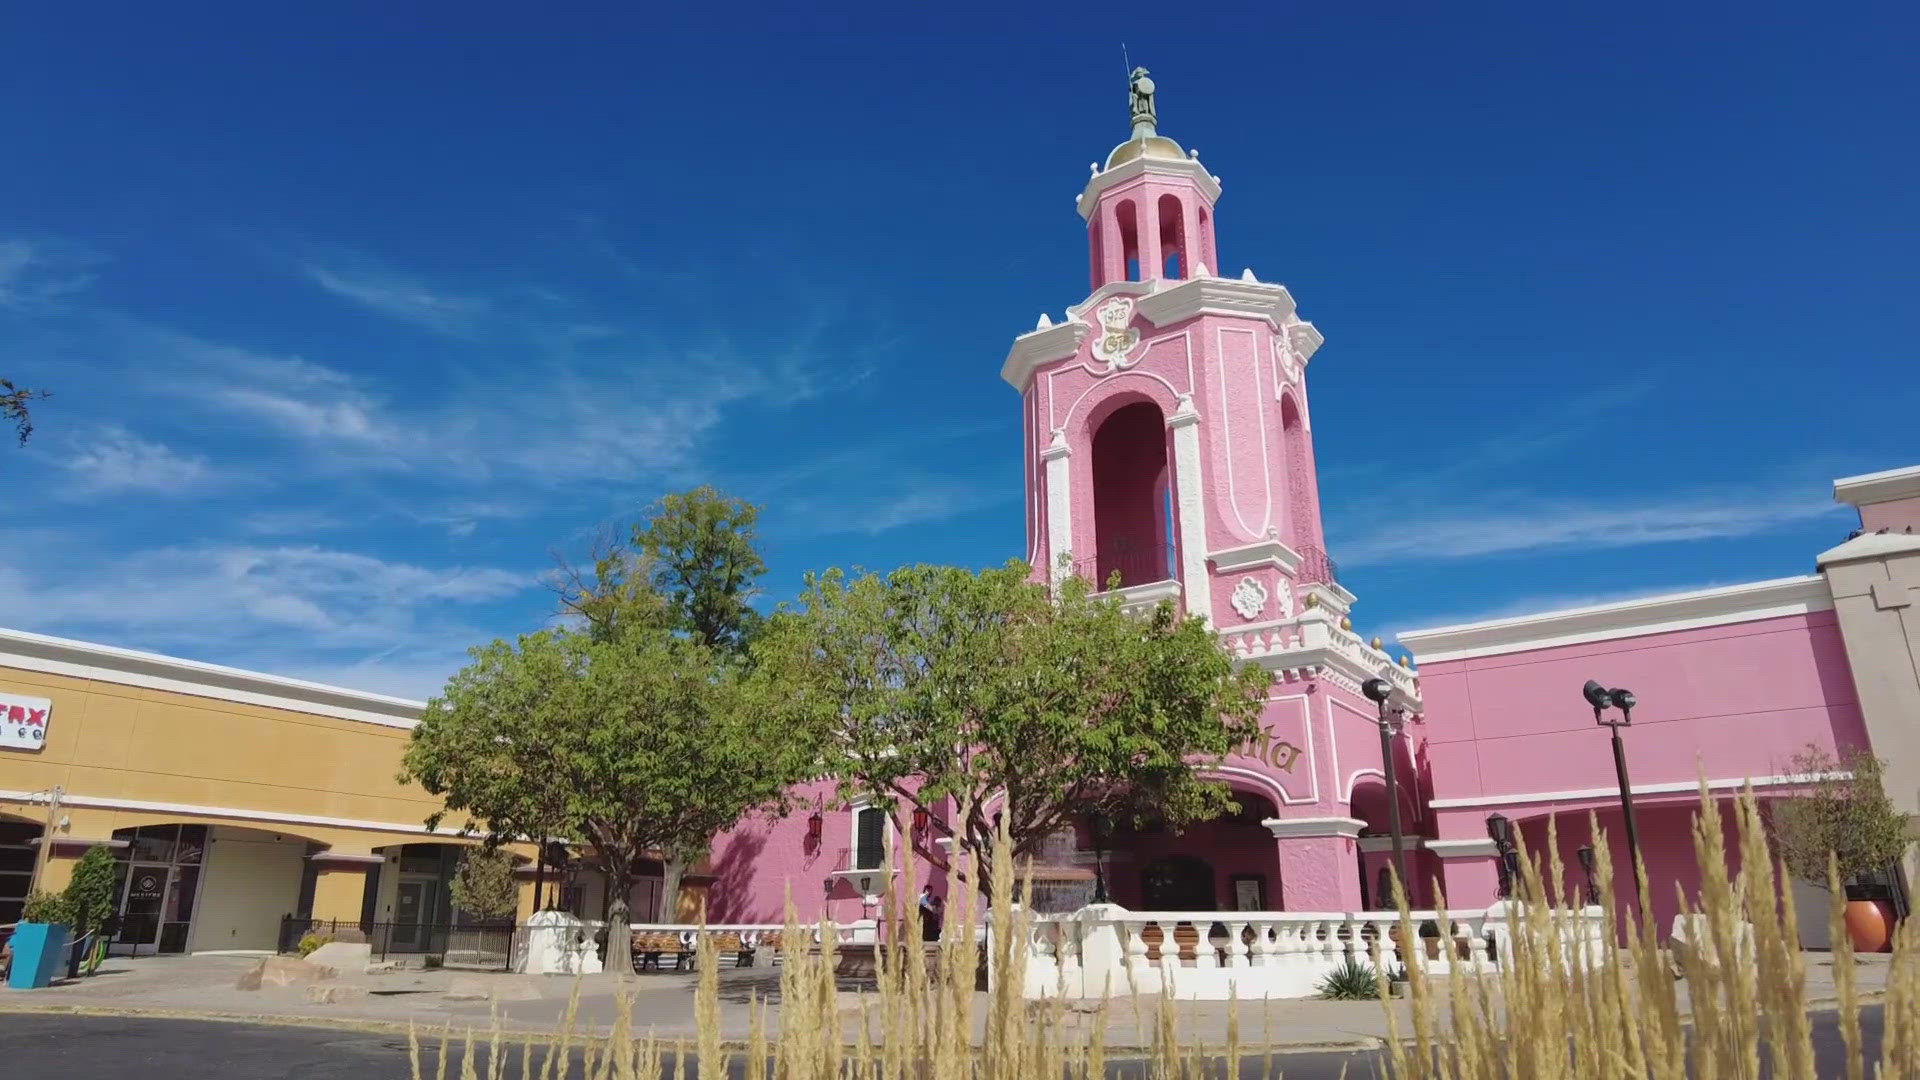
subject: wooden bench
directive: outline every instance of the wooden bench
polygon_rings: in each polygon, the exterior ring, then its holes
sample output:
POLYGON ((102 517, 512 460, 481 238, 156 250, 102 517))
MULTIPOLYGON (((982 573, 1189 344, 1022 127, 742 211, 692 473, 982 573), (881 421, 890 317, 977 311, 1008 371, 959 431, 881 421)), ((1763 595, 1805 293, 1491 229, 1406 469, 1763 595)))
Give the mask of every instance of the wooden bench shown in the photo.
MULTIPOLYGON (((663 960, 671 958, 674 971, 695 969, 700 947, 698 935, 672 931, 643 931, 632 934, 632 952, 637 970, 660 970, 663 960)), ((769 947, 776 951, 779 947, 778 934, 773 934, 755 943, 736 930, 709 933, 708 948, 719 958, 733 957, 737 967, 753 967, 759 947, 769 947), (772 946, 767 945, 768 938, 772 940, 772 946)))
POLYGON ((671 958, 676 972, 685 968, 693 961, 693 948, 676 932, 639 932, 632 935, 631 949, 637 971, 659 970, 663 958, 671 958))

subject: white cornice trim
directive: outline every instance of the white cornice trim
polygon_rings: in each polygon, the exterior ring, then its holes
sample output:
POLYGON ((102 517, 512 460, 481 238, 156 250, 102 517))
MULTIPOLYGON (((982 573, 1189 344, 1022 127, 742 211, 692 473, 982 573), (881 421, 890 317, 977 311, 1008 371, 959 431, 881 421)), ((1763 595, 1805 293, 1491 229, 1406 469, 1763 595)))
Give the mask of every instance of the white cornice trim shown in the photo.
POLYGON ((1297 569, 1301 558, 1299 554, 1275 537, 1262 541, 1209 553, 1206 558, 1221 572, 1233 572, 1268 565, 1276 566, 1290 575, 1297 569))
POLYGON ((1836 563, 1872 559, 1883 559, 1890 556, 1920 551, 1920 533, 1864 533, 1820 554, 1816 559, 1816 565, 1823 567, 1836 563))
POLYGON ((1264 819, 1262 823, 1276 839, 1331 837, 1357 839, 1361 830, 1366 827, 1366 822, 1352 817, 1313 817, 1309 818, 1276 818, 1264 819))
POLYGON ((1395 663, 1392 657, 1339 626, 1322 610, 1311 608, 1273 630, 1222 630, 1223 643, 1237 659, 1258 665, 1291 679, 1332 672, 1356 685, 1377 676, 1386 679, 1395 689, 1388 705, 1414 716, 1424 711, 1416 673, 1395 663))
POLYGON ((1287 329, 1289 342, 1303 365, 1308 363, 1325 341, 1323 334, 1309 321, 1296 321, 1288 324, 1287 329))
POLYGON ((1222 190, 1218 181, 1197 159, 1143 158, 1134 159, 1093 175, 1075 204, 1083 220, 1089 220, 1101 196, 1105 193, 1128 182, 1149 175, 1171 176, 1191 180, 1210 206, 1216 203, 1222 190))
POLYGON ((1433 663, 1760 620, 1832 609, 1832 597, 1818 574, 1631 600, 1617 603, 1399 633, 1398 640, 1412 650, 1421 667, 1433 663))
POLYGON ((1171 283, 1163 279, 1156 278, 1141 280, 1116 280, 1102 285, 1080 302, 1067 308, 1066 315, 1069 320, 1079 319, 1090 309, 1112 296, 1122 295, 1137 298, 1149 295, 1171 283))
MULTIPOLYGON (((423 824, 411 825, 374 821, 239 808, 115 798, 68 793, 61 797, 62 805, 85 808, 126 810, 198 816, 277 824, 323 826, 425 836, 461 836, 461 830, 444 827, 428 831, 423 824)), ((44 800, 44 793, 0 789, 0 802, 28 804, 44 800)))
MULTIPOLYGON (((1574 802, 1598 799, 1618 799, 1618 787, 1599 788, 1458 798, 1432 799, 1429 804, 1433 809, 1460 809, 1522 805, 1550 802, 1574 802)), ((1750 778, 1729 778, 1709 780, 1706 785, 1710 791, 1740 790, 1750 782, 1755 789, 1803 785, 1824 779, 1847 779, 1852 775, 1846 772, 1832 772, 1823 774, 1788 774, 1750 778)), ((1699 791, 1700 780, 1631 785, 1630 791, 1634 796, 1690 793, 1699 791)))
POLYGON ((1262 318, 1278 332, 1295 310, 1294 300, 1283 285, 1214 277, 1195 277, 1170 283, 1138 301, 1135 309, 1157 328, 1183 322, 1203 314, 1262 318))
POLYGON ((1092 329, 1084 322, 1074 319, 1049 328, 1032 331, 1017 337, 1001 369, 1002 379, 1017 389, 1024 390, 1038 367, 1044 364, 1071 358, 1077 354, 1092 329))
POLYGON ((1857 506, 1868 505, 1904 498, 1920 497, 1920 465, 1841 478, 1834 481, 1834 495, 1835 501, 1857 506))
POLYGON ((415 727, 426 703, 155 654, 0 628, 0 666, 275 708, 405 729, 415 727))
POLYGON ((1499 854, 1499 847, 1492 839, 1483 838, 1479 839, 1431 840, 1426 842, 1425 848, 1441 859, 1457 858, 1472 858, 1491 857, 1499 854))
POLYGON ((1180 581, 1169 579, 1097 593, 1099 597, 1118 597, 1123 610, 1131 611, 1154 607, 1164 601, 1178 601, 1182 593, 1180 581))

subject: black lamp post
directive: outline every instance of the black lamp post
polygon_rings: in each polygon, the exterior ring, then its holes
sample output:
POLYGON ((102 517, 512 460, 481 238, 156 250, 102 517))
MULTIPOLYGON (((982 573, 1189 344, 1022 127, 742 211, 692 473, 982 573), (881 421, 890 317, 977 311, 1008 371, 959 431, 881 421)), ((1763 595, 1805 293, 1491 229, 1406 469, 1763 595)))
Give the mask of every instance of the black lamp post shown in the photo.
POLYGON ((1094 813, 1089 820, 1089 826, 1094 845, 1096 879, 1093 904, 1106 904, 1110 902, 1104 875, 1103 862, 1106 845, 1112 834, 1112 820, 1105 813, 1094 813))
POLYGON ((1590 679, 1583 688, 1583 697, 1593 709, 1596 724, 1609 727, 1631 864, 1629 870, 1634 882, 1637 902, 1644 907, 1644 897, 1641 893, 1637 832, 1629 778, 1620 729, 1631 725, 1631 711, 1637 702, 1635 696, 1628 690, 1621 688, 1607 688, 1590 679), (1604 711, 1610 706, 1619 710, 1621 715, 1618 719, 1607 718, 1604 711))
POLYGON ((1499 896, 1504 899, 1512 896, 1517 878, 1516 871, 1517 855, 1511 823, 1505 816, 1497 813, 1487 817, 1488 835, 1495 845, 1499 878, 1499 896))
POLYGON ((1393 854, 1393 872, 1398 875, 1411 903, 1412 897, 1411 881, 1406 874, 1401 825, 1398 806, 1395 763, 1392 742, 1402 726, 1399 711, 1388 709, 1393 687, 1386 679, 1377 677, 1365 681, 1361 687, 1363 695, 1376 704, 1378 711, 1378 724, 1393 854))
POLYGON ((1598 889, 1594 879, 1596 862, 1594 847, 1590 844, 1581 846, 1576 852, 1577 858, 1585 873, 1587 884, 1586 893, 1588 906, 1597 906, 1599 902, 1598 889))
POLYGON ((554 871, 551 877, 550 891, 545 904, 545 910, 557 910, 560 906, 560 895, 562 888, 562 876, 570 867, 571 859, 567 847, 563 842, 550 840, 543 845, 543 862, 554 871))

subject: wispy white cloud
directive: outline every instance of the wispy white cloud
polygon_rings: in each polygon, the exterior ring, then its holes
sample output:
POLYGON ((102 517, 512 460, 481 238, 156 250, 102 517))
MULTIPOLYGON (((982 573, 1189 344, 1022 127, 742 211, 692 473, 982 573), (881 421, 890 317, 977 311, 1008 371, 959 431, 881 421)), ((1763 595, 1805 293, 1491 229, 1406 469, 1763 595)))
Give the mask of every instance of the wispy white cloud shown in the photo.
POLYGON ((99 256, 87 248, 65 241, 30 240, 19 238, 0 238, 0 310, 28 312, 43 308, 66 296, 84 290, 92 281, 91 268, 100 261, 99 256))
POLYGON ((484 299, 453 294, 430 286, 419 279, 385 270, 362 268, 349 269, 308 264, 305 269, 308 277, 328 292, 385 316, 439 333, 461 338, 474 336, 490 306, 484 299))
POLYGON ((252 536, 305 536, 337 529, 348 523, 342 516, 319 508, 295 506, 275 509, 262 509, 246 514, 240 521, 241 530, 252 536))
POLYGON ((794 534, 815 535, 857 534, 876 535, 899 528, 943 522, 979 510, 1017 500, 1019 491, 977 481, 917 475, 893 476, 857 490, 841 490, 781 500, 782 531, 794 534))
MULTIPOLYGON (((236 544, 209 544, 161 548, 40 565, 9 556, 0 570, 0 624, 163 651, 183 650, 217 662, 234 663, 233 655, 259 655, 267 642, 288 662, 319 661, 336 651, 434 647, 471 644, 485 635, 458 622, 459 609, 506 599, 538 585, 538 573, 493 567, 431 567, 317 546, 236 544)), ((0 544, 0 552, 23 547, 24 538, 14 534, 0 544)))
POLYGON ((71 475, 73 483, 63 491, 80 496, 136 492, 176 495, 203 490, 215 485, 217 479, 204 457, 179 453, 163 444, 143 439, 114 424, 69 440, 68 448, 60 457, 60 463, 71 475))
POLYGON ((1429 508, 1397 506, 1398 514, 1334 542, 1342 563, 1354 566, 1393 561, 1439 561, 1534 553, 1588 551, 1755 535, 1832 515, 1838 511, 1815 485, 1795 485, 1785 490, 1742 490, 1698 491, 1640 503, 1606 503, 1547 498, 1504 504, 1429 508))

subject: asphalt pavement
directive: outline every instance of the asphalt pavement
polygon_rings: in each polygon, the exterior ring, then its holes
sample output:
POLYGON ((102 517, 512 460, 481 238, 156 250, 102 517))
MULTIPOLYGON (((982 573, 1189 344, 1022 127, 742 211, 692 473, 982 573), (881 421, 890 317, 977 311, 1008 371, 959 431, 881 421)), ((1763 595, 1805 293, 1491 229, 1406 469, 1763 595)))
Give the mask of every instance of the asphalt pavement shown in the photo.
MULTIPOLYGON (((337 1029, 161 1019, 13 1013, 0 1013, 0 1075, 12 1080, 124 1080, 128 1077, 194 1077, 206 1080, 407 1080, 411 1075, 407 1040, 402 1036, 358 1033, 337 1029)), ((1387 1075, 1377 1051, 1285 1054, 1272 1060, 1248 1056, 1241 1069, 1242 1080, 1264 1080, 1276 1072, 1286 1080, 1364 1080, 1387 1075)), ((1816 1043, 1820 1076, 1844 1077, 1843 1049, 1833 1013, 1816 1015, 1816 1043)), ((1878 1055, 1881 1012, 1872 1006, 1862 1016, 1869 1061, 1878 1055)), ((1146 1071, 1140 1063, 1116 1060, 1107 1071, 1113 1080, 1145 1080, 1146 1071)), ((436 1044, 423 1047, 423 1072, 433 1076, 436 1044)), ((507 1075, 518 1075, 518 1056, 510 1060, 507 1075)), ((745 1072, 737 1060, 729 1072, 737 1078, 745 1072)), ((458 1075, 457 1056, 447 1073, 458 1075)))

